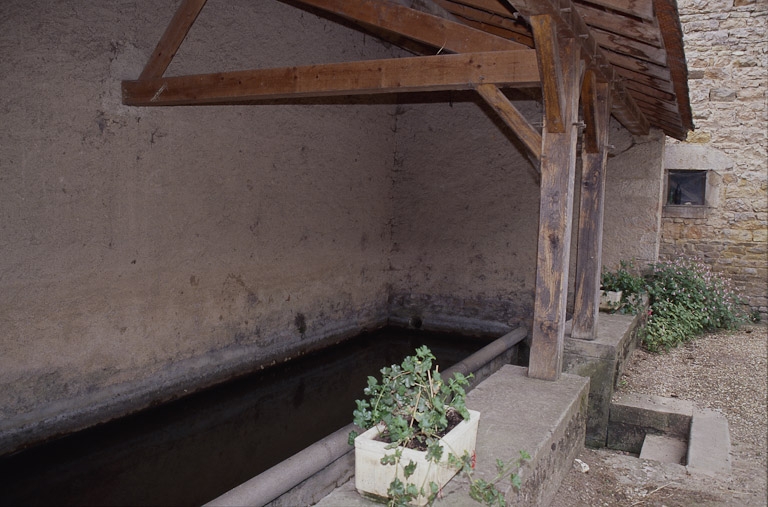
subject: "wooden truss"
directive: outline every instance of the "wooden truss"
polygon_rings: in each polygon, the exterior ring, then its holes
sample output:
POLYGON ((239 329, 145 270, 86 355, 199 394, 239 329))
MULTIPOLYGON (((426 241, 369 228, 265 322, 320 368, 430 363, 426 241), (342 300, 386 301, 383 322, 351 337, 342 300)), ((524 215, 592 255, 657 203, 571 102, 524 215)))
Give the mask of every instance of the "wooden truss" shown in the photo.
MULTIPOLYGON (((530 25, 533 38, 503 19, 497 20, 494 29, 481 29, 461 21, 439 6, 453 3, 447 0, 418 0, 419 10, 391 0, 296 0, 300 4, 339 16, 380 33, 386 33, 434 49, 432 56, 428 56, 169 77, 162 76, 206 1, 184 0, 137 81, 123 81, 123 103, 134 106, 155 106, 238 103, 281 98, 471 89, 478 93, 521 140, 541 169, 541 197, 533 335, 529 376, 553 380, 559 378, 562 365, 577 143, 580 131, 584 127, 583 171, 578 262, 577 266, 574 335, 594 340, 599 283, 602 216, 608 124, 611 112, 632 134, 648 134, 650 124, 623 84, 570 0, 512 0, 516 15, 522 15, 530 25), (542 86, 544 101, 543 129, 532 127, 501 89, 542 86), (584 124, 579 124, 579 98, 584 109, 584 124)), ((474 0, 451 5, 455 9, 478 9, 489 17, 502 10, 513 12, 502 0, 474 0)))

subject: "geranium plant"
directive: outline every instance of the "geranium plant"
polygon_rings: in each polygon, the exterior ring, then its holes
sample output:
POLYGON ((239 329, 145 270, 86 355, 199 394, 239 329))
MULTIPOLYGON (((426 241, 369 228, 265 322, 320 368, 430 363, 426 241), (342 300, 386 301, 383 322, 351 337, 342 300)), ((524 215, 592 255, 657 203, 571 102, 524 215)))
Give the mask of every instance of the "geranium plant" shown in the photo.
MULTIPOLYGON (((439 494, 442 485, 432 481, 414 481, 417 464, 405 455, 413 455, 405 448, 423 452, 426 463, 419 466, 450 468, 449 477, 462 471, 470 481, 470 498, 491 505, 504 505, 503 494, 496 489, 495 483, 508 477, 514 486, 518 486, 517 470, 528 455, 524 453, 515 461, 497 463, 498 475, 491 482, 473 478, 474 464, 474 435, 471 439, 473 452, 458 452, 450 448, 445 451, 443 438, 455 427, 472 417, 466 405, 466 388, 469 377, 457 372, 447 380, 443 379, 437 366, 433 368, 435 357, 427 346, 417 348, 415 355, 406 357, 401 364, 381 369, 381 380, 369 376, 364 393, 368 398, 356 400, 356 408, 353 413, 354 423, 364 429, 378 428, 378 438, 386 442, 387 453, 380 460, 380 465, 395 467, 386 494, 389 506, 405 506, 414 502, 432 504, 439 494)), ((476 432, 478 413, 474 412, 473 424, 476 432)), ((354 444, 357 433, 350 433, 350 444, 354 444)))

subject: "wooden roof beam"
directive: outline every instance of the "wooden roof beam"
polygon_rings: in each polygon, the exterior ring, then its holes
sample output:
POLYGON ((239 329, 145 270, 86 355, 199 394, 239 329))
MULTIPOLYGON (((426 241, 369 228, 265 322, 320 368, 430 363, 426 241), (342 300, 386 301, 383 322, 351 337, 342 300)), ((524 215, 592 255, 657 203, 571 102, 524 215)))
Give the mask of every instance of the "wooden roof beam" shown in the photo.
POLYGON ((537 15, 549 15, 554 20, 558 37, 565 39, 571 38, 577 40, 580 48, 581 57, 585 62, 586 68, 595 71, 599 79, 610 83, 612 100, 612 114, 632 133, 638 135, 644 135, 648 133, 650 128, 649 122, 620 81, 617 76, 612 66, 605 57, 587 25, 578 13, 571 0, 506 0, 526 18, 537 15))
POLYGON ((539 74, 535 50, 526 49, 511 51, 470 53, 362 61, 354 62, 241 71, 126 81, 122 82, 123 104, 135 106, 155 106, 217 104, 301 97, 311 97, 470 89, 482 84, 510 87, 529 87, 539 85, 539 74))

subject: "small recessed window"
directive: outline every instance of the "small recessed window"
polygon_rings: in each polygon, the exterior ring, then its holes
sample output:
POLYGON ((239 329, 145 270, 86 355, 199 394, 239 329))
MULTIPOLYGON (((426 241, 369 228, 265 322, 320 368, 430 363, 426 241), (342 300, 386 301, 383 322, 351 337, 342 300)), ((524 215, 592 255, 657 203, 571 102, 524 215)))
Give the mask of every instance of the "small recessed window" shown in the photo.
POLYGON ((707 171, 703 170, 668 170, 667 201, 667 205, 697 205, 702 206, 706 204, 707 171))

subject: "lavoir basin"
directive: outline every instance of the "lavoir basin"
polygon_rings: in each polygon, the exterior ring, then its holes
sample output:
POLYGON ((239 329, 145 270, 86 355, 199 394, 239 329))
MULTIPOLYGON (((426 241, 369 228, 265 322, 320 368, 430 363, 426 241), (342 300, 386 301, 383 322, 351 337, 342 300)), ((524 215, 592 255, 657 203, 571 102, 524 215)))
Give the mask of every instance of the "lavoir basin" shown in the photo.
POLYGON ((321 351, 166 404, 10 455, 0 458, 0 505, 200 505, 215 498, 351 422, 355 399, 360 398, 368 375, 377 375, 381 368, 399 362, 421 345, 430 346, 442 371, 480 349, 491 340, 394 328, 387 328, 362 335, 321 351))

